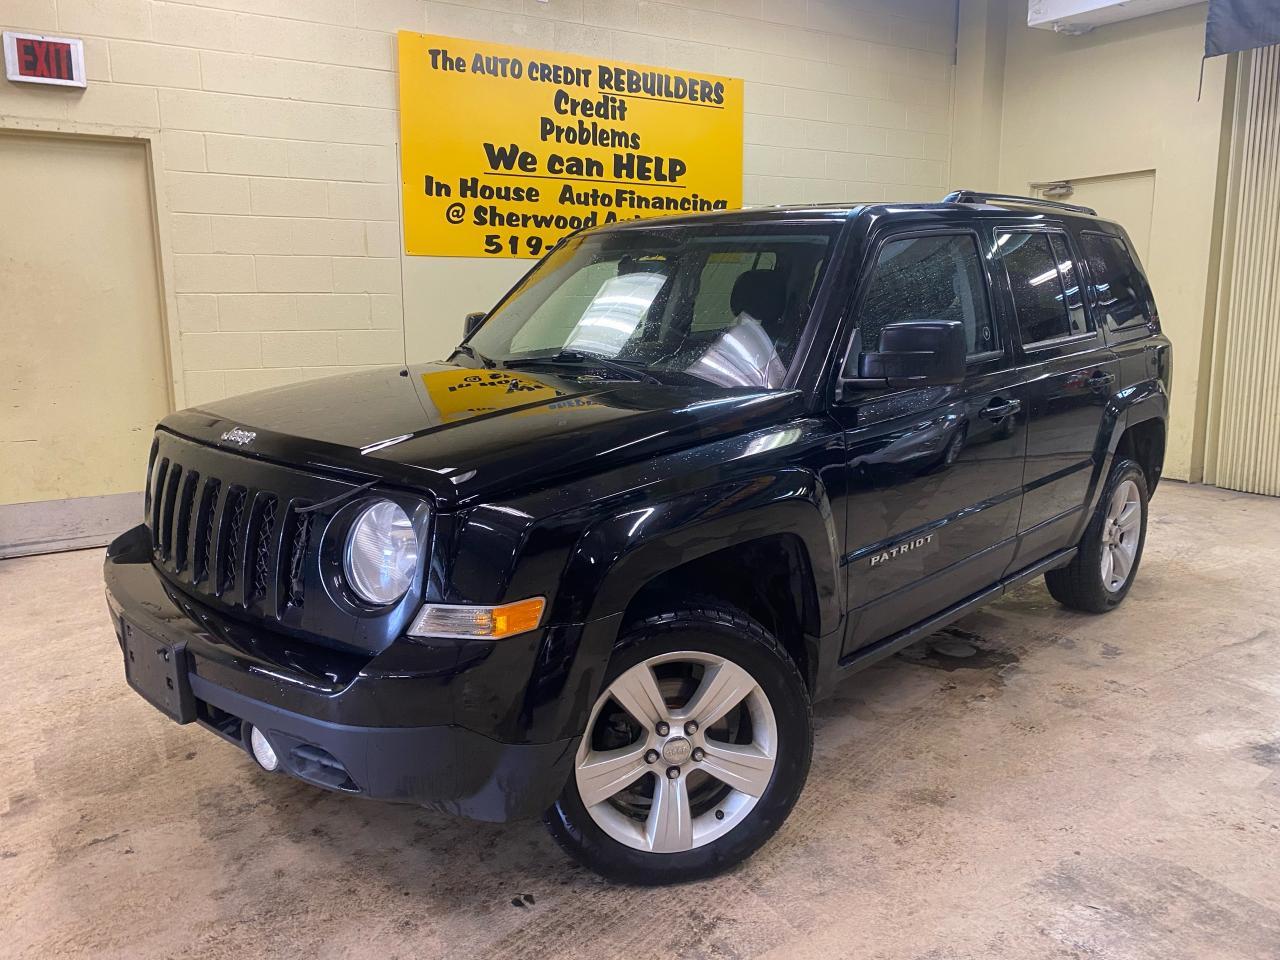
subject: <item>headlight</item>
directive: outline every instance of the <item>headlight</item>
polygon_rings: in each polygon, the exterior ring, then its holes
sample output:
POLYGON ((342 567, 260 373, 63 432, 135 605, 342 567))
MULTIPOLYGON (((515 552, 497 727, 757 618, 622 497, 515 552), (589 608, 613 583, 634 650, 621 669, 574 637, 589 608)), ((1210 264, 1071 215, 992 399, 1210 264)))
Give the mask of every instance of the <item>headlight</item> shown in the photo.
POLYGON ((417 536, 409 517, 401 507, 389 500, 381 500, 363 509, 355 521, 348 535, 344 559, 344 568, 348 584, 359 597, 372 604, 383 605, 391 603, 403 596, 411 584, 419 562, 419 548, 417 536))

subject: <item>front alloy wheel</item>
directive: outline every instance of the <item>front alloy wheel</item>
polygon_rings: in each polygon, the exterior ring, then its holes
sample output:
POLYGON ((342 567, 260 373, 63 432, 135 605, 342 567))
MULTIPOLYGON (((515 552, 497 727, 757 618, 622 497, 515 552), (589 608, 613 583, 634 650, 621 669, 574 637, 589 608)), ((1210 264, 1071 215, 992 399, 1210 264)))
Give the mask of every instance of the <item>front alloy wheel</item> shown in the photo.
POLYGON ((751 811, 768 786, 774 769, 777 746, 777 725, 771 705, 760 686, 742 667, 718 655, 696 651, 677 651, 648 658, 620 675, 599 697, 577 755, 575 775, 580 798, 595 823, 612 839, 635 849, 656 853, 680 853, 713 841, 735 828, 751 811))
POLYGON ((808 695, 797 669, 778 644, 760 625, 732 609, 714 607, 663 615, 643 622, 619 645, 577 751, 573 777, 546 820, 555 838, 578 859, 604 875, 631 882, 658 884, 710 876, 746 858, 776 830, 794 802, 807 772, 811 742, 808 695))

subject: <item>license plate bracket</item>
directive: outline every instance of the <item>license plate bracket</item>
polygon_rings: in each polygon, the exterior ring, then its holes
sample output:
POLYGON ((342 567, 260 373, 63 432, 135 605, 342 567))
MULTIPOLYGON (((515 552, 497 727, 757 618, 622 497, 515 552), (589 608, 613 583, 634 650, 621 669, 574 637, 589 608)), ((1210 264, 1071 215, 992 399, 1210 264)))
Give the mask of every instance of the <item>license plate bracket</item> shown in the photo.
POLYGON ((123 649, 126 677, 129 684, 138 694, 177 723, 190 723, 196 719, 195 699, 190 687, 188 658, 185 641, 171 642, 155 637, 125 620, 123 624, 123 649))

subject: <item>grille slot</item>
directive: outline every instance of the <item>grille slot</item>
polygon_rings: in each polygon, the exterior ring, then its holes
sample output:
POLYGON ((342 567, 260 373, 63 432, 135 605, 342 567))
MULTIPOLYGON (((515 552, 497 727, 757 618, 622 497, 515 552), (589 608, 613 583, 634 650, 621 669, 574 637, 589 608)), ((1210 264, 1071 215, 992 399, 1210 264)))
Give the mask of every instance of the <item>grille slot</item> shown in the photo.
POLYGON ((187 470, 177 513, 177 521, 174 535, 175 539, 174 566, 177 571, 185 570, 189 560, 190 526, 199 478, 199 473, 187 470))
POLYGON ((206 480, 197 515, 195 539, 192 561, 192 582, 196 584, 202 583, 208 575, 211 550, 214 513, 218 502, 221 484, 217 478, 210 478, 206 480))
POLYGON ((305 562, 309 545, 314 515, 312 512, 300 512, 301 508, 309 505, 299 503, 290 512, 291 529, 287 540, 289 547, 289 562, 286 572, 286 604, 294 608, 301 608, 304 603, 305 562))
POLYGON ((144 507, 144 519, 149 520, 152 515, 152 505, 154 492, 153 487, 156 463, 159 450, 159 439, 155 438, 152 443, 147 462, 147 472, 145 480, 144 507))
POLYGON ((161 556, 166 559, 170 557, 172 548, 173 528, 173 521, 178 491, 183 472, 182 467, 174 463, 170 468, 165 482, 161 513, 161 526, 159 532, 159 537, 161 556))
POLYGON ((163 495, 169 462, 168 458, 164 458, 159 463, 156 469, 152 480, 151 509, 151 532, 153 549, 159 552, 160 546, 161 512, 163 495))
POLYGON ((275 525, 278 501, 274 495, 263 495, 257 505, 253 554, 250 580, 246 598, 246 605, 253 603, 266 596, 268 586, 272 578, 272 535, 275 525))
POLYGON ((218 594, 225 594, 235 589, 239 572, 241 535, 246 493, 245 487, 234 486, 229 489, 226 504, 224 508, 222 529, 220 535, 220 564, 218 594))

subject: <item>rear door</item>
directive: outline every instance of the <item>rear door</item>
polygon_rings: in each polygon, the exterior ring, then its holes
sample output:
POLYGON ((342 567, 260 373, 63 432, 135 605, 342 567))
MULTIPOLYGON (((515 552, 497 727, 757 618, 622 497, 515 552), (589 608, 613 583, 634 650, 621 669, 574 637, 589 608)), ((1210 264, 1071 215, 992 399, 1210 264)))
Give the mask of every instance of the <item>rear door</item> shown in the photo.
POLYGON ((998 317, 990 293, 989 261, 992 238, 968 227, 892 230, 876 236, 853 309, 850 351, 876 348, 880 331, 887 323, 926 319, 960 320, 965 324, 970 350, 964 384, 855 393, 834 404, 831 413, 845 429, 846 454, 843 495, 847 518, 844 556, 850 617, 844 645, 847 654, 914 624, 996 583, 1014 554, 1021 490, 1026 416, 1022 406, 1011 342, 998 317))
POLYGON ((1016 321, 1020 380, 1024 381, 1029 412, 1022 512, 1018 527, 1019 546, 1011 568, 1017 570, 1075 542, 1082 530, 1085 507, 1101 452, 1097 447, 1104 412, 1118 385, 1118 362, 1084 305, 1084 282, 1073 242, 1062 228, 1018 226, 996 226, 995 244, 1008 280, 1009 310, 1016 321))

